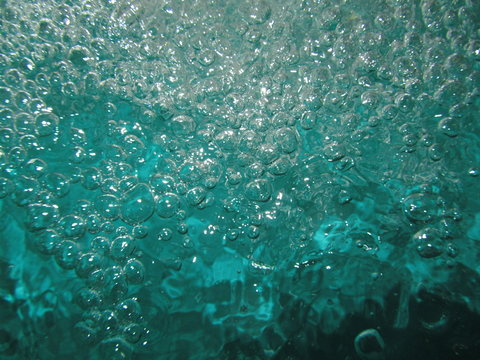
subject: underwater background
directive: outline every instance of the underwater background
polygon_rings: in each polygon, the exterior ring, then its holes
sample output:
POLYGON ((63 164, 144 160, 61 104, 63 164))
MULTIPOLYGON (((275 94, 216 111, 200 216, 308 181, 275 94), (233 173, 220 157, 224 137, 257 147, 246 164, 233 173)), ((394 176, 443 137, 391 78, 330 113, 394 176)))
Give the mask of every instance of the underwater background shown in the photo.
POLYGON ((480 2, 476 0, 83 0, 54 1, 0 0, 0 359, 182 359, 455 360, 480 360, 480 2))

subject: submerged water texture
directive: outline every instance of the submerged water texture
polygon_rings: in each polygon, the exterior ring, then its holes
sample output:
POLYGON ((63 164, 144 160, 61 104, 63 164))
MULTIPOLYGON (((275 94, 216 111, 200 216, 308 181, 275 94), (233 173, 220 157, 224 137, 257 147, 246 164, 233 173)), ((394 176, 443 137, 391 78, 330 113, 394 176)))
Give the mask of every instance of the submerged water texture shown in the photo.
POLYGON ((473 0, 208 1, 118 0, 47 1, 1 0, 0 13, 0 359, 363 359, 477 359, 480 352, 480 147, 479 143, 480 31, 480 2, 473 0))

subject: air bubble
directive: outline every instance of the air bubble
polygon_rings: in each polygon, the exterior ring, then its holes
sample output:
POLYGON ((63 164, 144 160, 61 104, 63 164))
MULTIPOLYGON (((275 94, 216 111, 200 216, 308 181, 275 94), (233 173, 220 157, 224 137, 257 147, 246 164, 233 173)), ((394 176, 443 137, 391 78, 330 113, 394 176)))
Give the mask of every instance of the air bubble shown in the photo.
POLYGON ((79 216, 75 215, 65 215, 59 222, 59 226, 62 228, 64 236, 68 238, 75 238, 73 239, 79 238, 83 236, 86 230, 86 224, 83 218, 79 216))
POLYGON ((171 193, 166 193, 158 199, 156 207, 156 212, 160 217, 164 218, 168 218, 172 217, 176 214, 180 207, 180 201, 179 197, 175 194, 171 193))
POLYGON ((75 334, 75 340, 79 342, 80 344, 85 345, 93 345, 97 343, 99 339, 98 330, 93 327, 89 326, 90 325, 86 322, 82 321, 76 324, 74 328, 75 334))
POLYGON ((196 128, 196 124, 192 117, 185 115, 175 116, 171 121, 171 125, 173 133, 177 136, 183 137, 188 136, 193 134, 196 128))
POLYGON ((433 228, 428 227, 421 230, 413 235, 412 239, 419 255, 424 258, 432 258, 437 257, 442 254, 444 247, 443 243, 437 230, 433 228))
POLYGON ((69 270, 74 269, 77 262, 79 258, 80 252, 76 243, 72 241, 68 240, 63 240, 57 247, 55 254, 55 259, 58 265, 64 269, 69 270))
POLYGON ((81 278, 85 278, 89 276, 93 272, 101 267, 102 259, 99 254, 93 253, 87 253, 82 255, 81 255, 77 263, 75 268, 77 275, 81 278))
POLYGON ((369 329, 363 331, 355 337, 354 344, 355 350, 358 356, 363 360, 369 360, 380 359, 384 358, 384 354, 385 344, 383 339, 378 331, 374 329, 369 329))
POLYGON ((110 254, 112 258, 118 261, 123 261, 127 259, 131 255, 135 249, 135 243, 133 238, 127 235, 123 235, 116 238, 112 241, 110 249, 110 254))
POLYGON ((54 134, 57 130, 59 122, 59 117, 52 113, 43 113, 36 116, 35 120, 36 134, 41 137, 48 136, 54 134))
POLYGON ((33 119, 31 115, 26 113, 20 113, 15 116, 14 125, 14 127, 17 133, 22 134, 33 134, 35 131, 35 124, 33 119))
POLYGON ((90 244, 92 251, 99 254, 100 255, 106 255, 109 253, 111 244, 110 243, 107 237, 103 236, 97 236, 91 240, 90 244))
POLYGON ((205 198, 207 194, 206 190, 203 188, 198 186, 191 189, 187 191, 186 196, 187 202, 188 200, 189 205, 194 206, 196 206, 200 204, 205 198))
POLYGON ((85 188, 89 190, 93 190, 97 188, 101 185, 102 180, 102 176, 100 170, 94 167, 90 167, 90 168, 85 169, 82 174, 82 178, 83 178, 82 184, 85 188))
POLYGON ((31 230, 38 230, 45 229, 53 225, 58 221, 59 215, 59 210, 57 205, 39 204, 30 204, 27 209, 28 214, 27 225, 31 230))
POLYGON ((441 120, 438 125, 438 129, 444 134, 450 137, 456 137, 458 134, 458 125, 457 120, 454 119, 450 117, 446 117, 441 120))
POLYGON ((133 344, 137 343, 140 339, 143 333, 143 329, 140 325, 135 323, 131 323, 126 326, 123 330, 123 334, 126 340, 131 343, 133 344))
POLYGON ((51 173, 42 177, 42 181, 46 189, 54 196, 58 198, 61 198, 67 195, 70 190, 70 185, 68 181, 65 176, 59 173, 51 173))
POLYGON ((268 201, 271 197, 272 189, 271 184, 267 180, 263 179, 257 179, 247 184, 245 188, 245 194, 248 199, 253 201, 264 202, 268 201))
POLYGON ((145 268, 143 264, 138 260, 134 259, 129 259, 131 260, 128 260, 124 268, 124 272, 127 278, 127 281, 132 284, 140 284, 143 282, 145 275, 145 268))
POLYGON ((9 88, 4 87, 0 87, 0 105, 4 105, 7 106, 11 104, 12 100, 12 97, 13 95, 9 88))
POLYGON ((15 186, 13 182, 9 179, 4 177, 0 177, 0 199, 2 199, 9 195, 15 190, 15 186))
POLYGON ((71 61, 74 66, 80 69, 82 69, 87 68, 92 57, 88 49, 84 47, 78 45, 73 47, 69 50, 68 57, 68 59, 71 61))
POLYGON ((149 188, 146 184, 138 184, 124 194, 121 210, 122 220, 129 224, 137 224, 146 221, 154 213, 155 204, 153 196, 149 188))
POLYGON ((427 222, 432 220, 436 217, 438 209, 437 201, 434 196, 428 194, 420 193, 415 193, 410 195, 404 200, 403 205, 403 209, 406 216, 411 220, 417 222, 427 222))
POLYGON ((51 229, 47 229, 39 233, 35 233, 33 236, 33 243, 36 249, 42 254, 48 255, 52 255, 56 253, 58 247, 62 240, 61 236, 54 230, 51 229))

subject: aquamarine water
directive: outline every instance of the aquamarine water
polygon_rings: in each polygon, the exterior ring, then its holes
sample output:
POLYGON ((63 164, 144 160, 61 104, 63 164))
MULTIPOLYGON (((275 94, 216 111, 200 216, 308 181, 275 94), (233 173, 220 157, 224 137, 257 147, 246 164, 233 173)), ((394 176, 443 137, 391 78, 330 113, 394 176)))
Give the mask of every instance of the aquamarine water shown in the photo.
POLYGON ((212 359, 451 360, 480 359, 480 3, 475 0, 333 0, 98 0, 60 1, 0 0, 0 359, 212 359))

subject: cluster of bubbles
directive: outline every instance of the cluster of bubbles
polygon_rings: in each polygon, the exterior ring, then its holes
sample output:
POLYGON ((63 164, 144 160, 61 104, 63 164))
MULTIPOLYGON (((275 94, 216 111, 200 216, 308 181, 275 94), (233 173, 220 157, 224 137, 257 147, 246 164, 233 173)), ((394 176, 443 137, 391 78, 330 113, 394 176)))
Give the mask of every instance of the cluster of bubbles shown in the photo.
MULTIPOLYGON (((114 0, 51 1, 0 1, 0 199, 28 232, 26 241, 44 260, 51 259, 62 269, 73 272, 81 285, 72 299, 81 312, 72 330, 81 345, 89 345, 105 359, 128 358, 135 352, 151 352, 179 359, 185 350, 181 332, 191 335, 206 325, 191 324, 189 330, 167 323, 184 321, 179 314, 200 313, 212 329, 217 325, 235 329, 209 342, 197 340, 186 356, 216 356, 225 343, 242 334, 258 338, 267 352, 275 353, 281 345, 268 339, 274 335, 284 340, 290 336, 289 324, 276 324, 287 307, 279 298, 281 293, 305 300, 326 331, 335 331, 340 314, 377 292, 380 302, 398 268, 405 272, 406 291, 420 282, 444 283, 457 264, 474 269, 480 235, 479 199, 475 196, 480 172, 478 115, 480 74, 480 4, 471 0, 302 1, 278 2, 267 0, 224 1, 114 0), (162 334, 162 325, 174 329, 162 334), (364 287, 375 290, 365 296, 364 287), (361 273, 353 280, 348 273, 361 273)), ((376 330, 369 329, 354 342, 361 357, 365 358, 358 339, 367 336, 378 339, 378 351, 383 351, 385 344, 376 330)))

